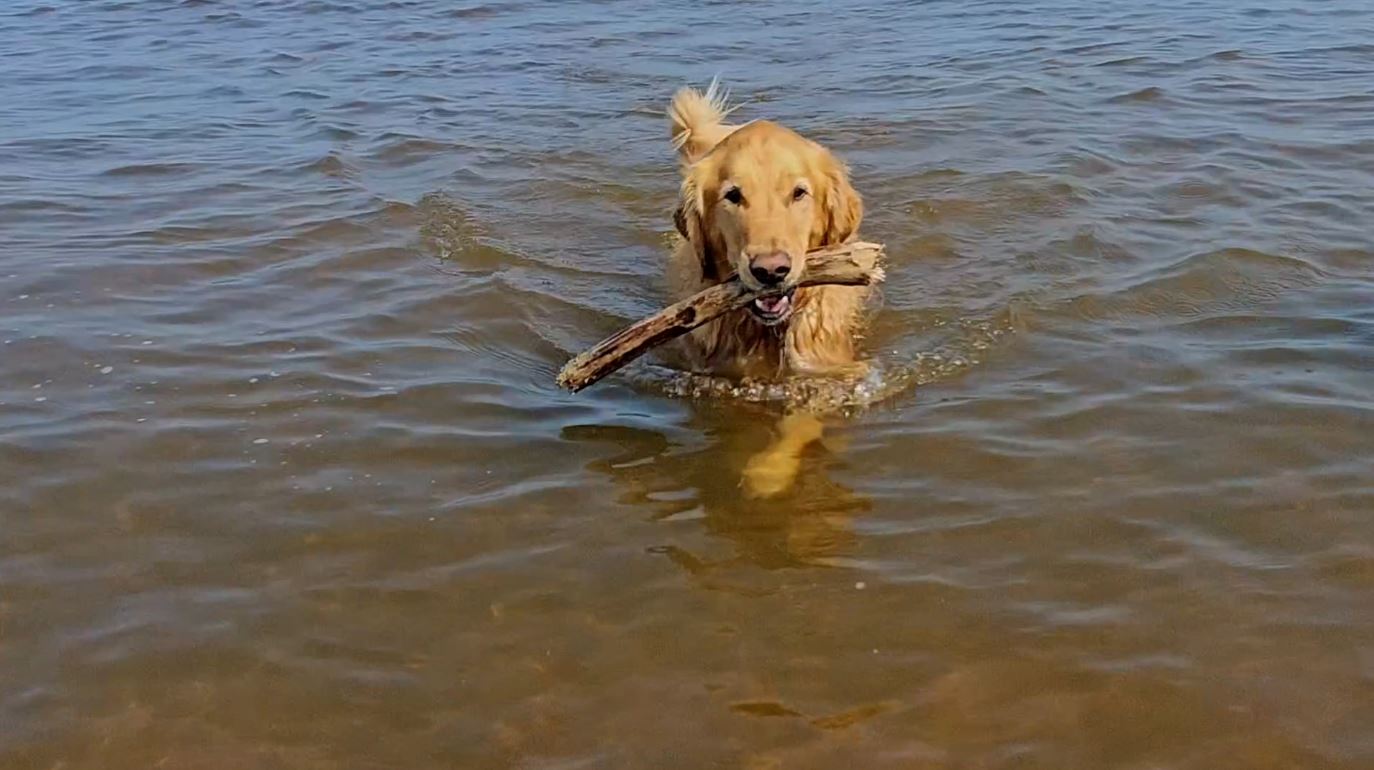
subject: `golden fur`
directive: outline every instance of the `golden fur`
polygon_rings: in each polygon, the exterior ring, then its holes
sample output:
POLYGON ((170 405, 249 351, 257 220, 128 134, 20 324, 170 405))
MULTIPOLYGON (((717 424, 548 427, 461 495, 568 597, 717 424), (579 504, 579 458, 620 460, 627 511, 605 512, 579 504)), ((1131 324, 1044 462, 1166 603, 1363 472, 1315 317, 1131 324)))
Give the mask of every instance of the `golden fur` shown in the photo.
MULTIPOLYGON (((822 286, 796 287, 804 275, 805 253, 810 249, 842 243, 855 235, 863 217, 863 201, 850 182, 847 168, 829 150, 785 127, 763 120, 735 126, 724 122, 730 110, 714 82, 705 93, 686 87, 674 95, 668 110, 673 145, 678 151, 682 176, 676 223, 681 239, 672 252, 667 273, 675 300, 687 297, 736 273, 750 288, 762 288, 750 269, 759 255, 786 255, 790 268, 780 286, 791 291, 787 315, 766 322, 746 308, 722 316, 686 335, 680 346, 690 369, 729 377, 778 378, 793 374, 851 374, 864 370, 856 358, 856 343, 869 290, 865 287, 822 286)), ((792 487, 805 448, 821 438, 822 424, 816 415, 793 413, 781 419, 773 445, 754 456, 742 470, 746 490, 754 496, 774 496, 792 487)))
MULTIPOLYGON (((682 176, 676 223, 682 238, 671 255, 668 276, 674 299, 686 297, 737 272, 748 286, 761 287, 749 271, 750 254, 786 252, 792 263, 784 287, 792 288, 803 278, 806 250, 841 243, 855 235, 863 216, 863 202, 850 183, 847 168, 829 150, 783 126, 762 120, 736 126, 723 122, 729 111, 714 83, 705 93, 686 87, 675 95, 668 110, 673 144, 678 151, 682 176)), ((694 330, 683 342, 686 364, 694 370, 731 377, 775 378, 798 373, 832 373, 856 369, 856 345, 867 288, 830 285, 796 288, 790 300, 790 318, 768 326, 746 309, 735 311, 694 330)))

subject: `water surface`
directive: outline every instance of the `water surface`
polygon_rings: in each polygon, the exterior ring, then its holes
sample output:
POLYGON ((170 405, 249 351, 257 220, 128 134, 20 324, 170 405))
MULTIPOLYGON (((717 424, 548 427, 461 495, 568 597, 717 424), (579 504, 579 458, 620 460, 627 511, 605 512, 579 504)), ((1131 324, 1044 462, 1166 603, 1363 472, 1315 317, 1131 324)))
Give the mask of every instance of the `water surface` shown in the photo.
POLYGON ((1374 765, 1374 241, 1374 11, 1366 2, 881 2, 453 3, 436 0, 11 2, 0 11, 0 666, 0 765, 9 768, 1367 768, 1374 765), (644 364, 574 397, 551 381, 567 356, 656 307, 676 179, 662 112, 673 89, 721 74, 747 118, 774 117, 826 143, 848 160, 869 207, 863 236, 888 243, 890 280, 866 347, 885 376, 874 402, 835 422, 788 495, 760 502, 741 494, 740 469, 770 440, 778 405, 691 387, 644 364))

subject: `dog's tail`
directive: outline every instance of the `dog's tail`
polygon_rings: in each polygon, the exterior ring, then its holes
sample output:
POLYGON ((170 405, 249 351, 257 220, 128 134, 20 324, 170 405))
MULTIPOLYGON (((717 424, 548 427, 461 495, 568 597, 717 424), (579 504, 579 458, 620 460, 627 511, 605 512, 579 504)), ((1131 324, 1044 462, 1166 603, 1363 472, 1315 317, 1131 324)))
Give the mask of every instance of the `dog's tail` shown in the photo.
POLYGON ((682 87, 674 96, 668 109, 670 122, 672 143, 683 162, 690 163, 700 158, 738 127, 723 123, 725 117, 736 108, 728 106, 728 92, 721 91, 718 79, 714 79, 704 93, 692 87, 682 87))

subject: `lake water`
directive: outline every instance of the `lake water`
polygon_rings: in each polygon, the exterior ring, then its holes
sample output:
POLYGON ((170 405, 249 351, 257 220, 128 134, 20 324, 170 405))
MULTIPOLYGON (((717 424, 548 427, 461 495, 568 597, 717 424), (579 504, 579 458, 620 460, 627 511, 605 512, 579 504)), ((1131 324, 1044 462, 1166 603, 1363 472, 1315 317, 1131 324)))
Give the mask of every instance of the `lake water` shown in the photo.
POLYGON ((588 2, 8 0, 0 14, 0 766, 7 768, 1149 768, 1371 768, 1374 757, 1374 7, 1362 0, 1245 2, 588 2), (890 277, 866 347, 882 378, 805 456, 795 488, 773 500, 751 500, 738 486, 744 463, 770 441, 780 405, 640 364, 577 396, 551 384, 565 358, 663 303, 659 280, 677 181, 663 110, 674 88, 719 74, 750 118, 773 117, 826 143, 850 163, 869 208, 862 236, 888 244, 890 277))

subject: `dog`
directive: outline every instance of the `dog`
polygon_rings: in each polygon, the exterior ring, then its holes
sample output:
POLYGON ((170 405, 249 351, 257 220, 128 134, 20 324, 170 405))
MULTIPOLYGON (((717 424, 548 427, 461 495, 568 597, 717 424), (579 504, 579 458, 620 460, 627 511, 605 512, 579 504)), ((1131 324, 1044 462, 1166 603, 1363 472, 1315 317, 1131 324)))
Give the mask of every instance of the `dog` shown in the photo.
POLYGON ((841 374, 860 369, 855 350, 869 288, 832 285, 801 287, 807 250, 844 243, 855 235, 863 217, 863 201, 850 182, 848 168, 826 148, 774 122, 759 120, 736 126, 723 122, 730 109, 714 81, 705 93, 689 87, 677 91, 668 109, 672 142, 678 153, 682 176, 679 204, 673 217, 681 239, 670 257, 669 280, 674 299, 685 298, 734 274, 752 290, 782 290, 780 295, 760 300, 695 329, 685 340, 687 363, 693 370, 734 378, 778 378, 793 374, 841 374))
MULTIPOLYGON (((777 292, 701 326, 684 337, 680 349, 688 369, 736 379, 777 379, 793 375, 859 375, 866 367, 855 357, 869 288, 831 285, 802 287, 808 250, 841 244, 855 236, 863 218, 863 200, 851 183, 848 167, 828 149, 779 124, 762 119, 735 126, 724 122, 732 109, 716 81, 704 92, 685 86, 673 96, 667 111, 682 178, 674 220, 680 239, 669 257, 668 280, 676 301, 735 275, 750 289, 777 292)), ((773 495, 791 486, 803 448, 820 438, 821 424, 816 416, 794 413, 782 419, 779 440, 745 468, 745 482, 756 494, 773 495)))

